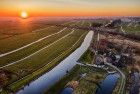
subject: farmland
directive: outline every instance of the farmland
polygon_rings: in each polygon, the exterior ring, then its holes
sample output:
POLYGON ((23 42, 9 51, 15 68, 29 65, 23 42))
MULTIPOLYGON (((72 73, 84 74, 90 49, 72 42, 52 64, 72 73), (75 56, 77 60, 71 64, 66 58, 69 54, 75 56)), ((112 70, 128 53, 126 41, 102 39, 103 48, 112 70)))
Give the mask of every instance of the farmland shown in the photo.
POLYGON ((140 25, 136 24, 132 24, 130 23, 128 24, 122 25, 122 30, 123 28, 124 32, 132 34, 139 35, 140 33, 140 25))
MULTIPOLYGON (((14 50, 18 48, 28 44, 37 40, 44 37, 57 32, 61 30, 63 28, 59 27, 54 26, 54 27, 50 25, 46 25, 46 27, 40 28, 34 29, 36 30, 31 30, 25 33, 16 35, 3 39, 0 40, 0 45, 1 43, 0 48, 0 52, 1 54, 9 51, 14 50), (8 45, 7 43, 8 41, 8 45)), ((4 31, 9 34, 11 34, 7 31, 4 31)), ((6 27, 10 28, 9 25, 6 27)), ((68 25, 68 23, 64 23, 67 25, 68 25)), ((2 36, 5 36, 3 33, 2 36)), ((19 32, 21 31, 16 30, 19 32)), ((16 27, 16 26, 17 25, 13 26, 16 27)), ((0 32, 1 34, 2 32, 2 31, 0 32)), ((39 25, 41 25, 40 23, 39 25)), ((71 23, 72 25, 72 22, 71 23)))
MULTIPOLYGON (((15 18, 12 21, 8 19, 8 22, 2 20, 3 23, 7 23, 7 27, 0 23, 1 28, 0 33, 0 80, 0 93, 5 94, 13 93, 22 94, 29 94, 32 92, 40 92, 36 94, 46 93, 47 94, 59 93, 69 86, 68 84, 74 81, 78 82, 77 86, 73 91, 74 94, 80 94, 82 93, 87 94, 91 94, 96 92, 100 92, 99 88, 103 81, 108 81, 107 78, 114 77, 115 80, 108 80, 110 81, 107 85, 113 82, 115 86, 111 85, 112 89, 108 88, 105 90, 109 91, 108 90, 115 94, 119 89, 119 92, 129 92, 124 89, 126 81, 125 80, 125 74, 123 73, 125 68, 127 68, 127 63, 116 65, 106 62, 97 63, 97 59, 101 56, 103 58, 102 53, 107 53, 108 49, 105 47, 114 47, 111 51, 116 54, 121 49, 114 48, 119 47, 123 40, 126 42, 124 46, 128 44, 129 46, 133 46, 137 53, 136 55, 140 54, 138 50, 139 45, 138 41, 132 41, 130 37, 128 38, 126 37, 132 34, 133 36, 139 35, 139 25, 137 21, 126 22, 122 20, 116 19, 101 19, 103 18, 95 19, 68 19, 64 18, 58 19, 48 19, 44 18, 31 20, 31 19, 24 20, 15 18), (37 87, 36 84, 40 85, 40 88, 37 87), (23 21, 24 24, 18 24, 23 21), (116 75, 120 73, 120 77, 116 75), (102 42, 108 42, 104 44, 102 42), (125 67, 123 69, 120 67, 125 67), (118 82, 117 77, 119 77, 118 82)), ((122 47, 124 51, 126 47, 122 47)))
POLYGON ((25 47, 22 49, 14 52, 5 56, 0 57, 0 61, 4 62, 0 64, 4 65, 7 64, 11 62, 13 62, 17 60, 21 59, 28 55, 29 55, 42 48, 45 47, 45 46, 50 44, 63 36, 69 33, 71 30, 66 28, 61 29, 63 30, 59 30, 61 31, 54 34, 53 35, 48 37, 48 35, 45 39, 44 37, 43 40, 35 43, 29 46, 25 47))
MULTIPOLYGON (((9 37, 0 40, 0 54, 1 52, 0 59, 0 68, 9 72, 10 72, 10 80, 9 77, 4 85, 7 86, 8 90, 14 91, 14 92, 21 88, 22 86, 27 84, 31 81, 37 78, 54 67, 55 66, 78 47, 79 47, 86 35, 87 35, 88 31, 78 29, 63 27, 58 27, 54 25, 57 24, 62 24, 70 26, 76 25, 79 26, 90 26, 89 22, 79 21, 71 21, 67 22, 63 21, 65 22, 61 22, 50 25, 42 26, 43 28, 39 29, 41 28, 35 30, 22 33, 20 32, 19 34, 9 37)), ((8 92, 6 88, 3 92, 8 92)), ((11 32, 17 33, 15 32, 10 30, 10 34, 11 34, 11 32)), ((9 33, 9 32, 5 32, 8 33, 9 33)))

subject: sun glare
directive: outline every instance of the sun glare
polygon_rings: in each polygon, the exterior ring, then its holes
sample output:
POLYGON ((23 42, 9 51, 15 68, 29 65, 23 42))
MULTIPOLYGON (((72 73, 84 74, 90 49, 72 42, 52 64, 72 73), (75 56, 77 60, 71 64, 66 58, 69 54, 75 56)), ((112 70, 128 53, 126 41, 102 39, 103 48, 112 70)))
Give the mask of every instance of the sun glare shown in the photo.
POLYGON ((22 11, 21 14, 21 18, 23 18, 24 19, 28 17, 28 13, 24 11, 22 11))

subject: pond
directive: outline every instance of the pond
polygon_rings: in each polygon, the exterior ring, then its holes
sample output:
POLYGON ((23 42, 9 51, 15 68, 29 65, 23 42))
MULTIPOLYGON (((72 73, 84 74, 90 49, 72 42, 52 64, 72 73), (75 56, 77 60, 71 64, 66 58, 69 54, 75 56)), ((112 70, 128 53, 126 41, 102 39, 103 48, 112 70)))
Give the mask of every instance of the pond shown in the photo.
POLYGON ((101 82, 100 87, 97 88, 96 93, 97 94, 112 94, 113 91, 117 83, 118 79, 120 76, 119 74, 115 73, 116 74, 111 74, 107 75, 107 77, 101 82))

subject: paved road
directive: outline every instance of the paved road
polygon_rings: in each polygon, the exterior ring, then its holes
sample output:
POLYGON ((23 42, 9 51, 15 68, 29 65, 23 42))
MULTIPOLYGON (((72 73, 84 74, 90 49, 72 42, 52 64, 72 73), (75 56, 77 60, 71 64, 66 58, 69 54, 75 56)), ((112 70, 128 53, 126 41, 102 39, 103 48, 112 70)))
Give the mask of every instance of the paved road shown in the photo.
POLYGON ((121 84, 119 89, 118 94, 123 94, 124 92, 125 85, 126 79, 124 73, 119 69, 115 66, 111 64, 106 62, 105 64, 113 68, 117 71, 118 71, 121 76, 121 84))

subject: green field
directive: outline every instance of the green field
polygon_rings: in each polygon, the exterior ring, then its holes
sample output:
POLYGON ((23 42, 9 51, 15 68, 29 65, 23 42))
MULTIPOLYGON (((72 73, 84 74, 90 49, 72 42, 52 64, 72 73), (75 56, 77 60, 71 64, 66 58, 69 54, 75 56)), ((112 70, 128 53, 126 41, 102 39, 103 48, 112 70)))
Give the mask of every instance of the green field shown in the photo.
POLYGON ((91 23, 88 21, 83 21, 84 23, 85 24, 81 27, 88 27, 86 28, 90 27, 91 23))
MULTIPOLYGON (((52 60, 64 51, 71 47, 85 31, 77 30, 74 31, 74 32, 57 42, 47 48, 42 50, 36 54, 34 54, 34 55, 30 57, 15 64, 5 68, 6 69, 11 71, 15 73, 16 73, 21 70, 25 70, 28 71, 30 73, 32 71, 37 70, 35 69, 39 68, 48 62, 50 62, 52 60), (57 46, 57 50, 56 48, 57 46)), ((22 74, 23 76, 26 75, 27 72, 24 74, 22 74)))
MULTIPOLYGON (((0 66, 0 70, 4 70, 9 72, 10 78, 6 79, 4 84, 2 93, 7 94, 11 92, 11 91, 15 92, 22 88, 24 86, 28 84, 32 81, 36 79, 53 68, 57 65, 65 58, 70 54, 78 47, 80 46, 88 32, 88 31, 78 29, 63 27, 47 25, 43 25, 40 29, 31 30, 29 28, 29 32, 23 33, 19 33, 3 39, 0 39, 0 66)), ((91 26, 89 21, 79 20, 71 21, 64 23, 62 25, 71 26, 73 25, 83 27, 87 27, 91 26)), ((2 37, 5 37, 5 35, 1 34, 2 37)), ((60 24, 60 23, 61 22, 57 23, 60 24)), ((14 32, 15 33, 19 31, 14 32)))
POLYGON ((20 87, 28 83, 42 74, 47 71, 54 67, 56 65, 63 59, 68 55, 76 48, 80 45, 84 38, 87 33, 84 33, 81 37, 75 44, 75 45, 71 47, 67 50, 65 51, 61 54, 55 58, 47 64, 39 69, 28 75, 24 77, 22 78, 24 79, 21 79, 10 85, 9 86, 8 88, 13 89, 11 90, 15 91, 20 87))
MULTIPOLYGON (((98 19, 92 20, 76 19, 78 20, 74 20, 64 23, 63 21, 61 22, 52 22, 53 24, 52 25, 49 21, 50 25, 43 23, 43 25, 41 26, 36 26, 31 29, 27 28, 25 28, 25 33, 23 33, 24 30, 19 31, 16 29, 12 29, 16 27, 11 27, 12 31, 7 31, 6 32, 7 34, 3 34, 3 31, 0 31, 0 70, 9 73, 6 79, 2 80, 5 81, 3 86, 0 85, 2 88, 2 93, 0 90, 0 93, 4 94, 15 93, 19 90, 23 88, 31 82, 37 79, 43 75, 44 74, 48 72, 56 66, 63 60, 79 47, 82 43, 85 37, 88 33, 89 31, 84 30, 70 27, 63 27, 59 26, 60 24, 66 26, 74 26, 86 28, 90 27, 93 23, 97 22, 99 23, 106 24, 110 21, 108 20, 98 19), (9 32, 9 36, 8 33, 7 32, 9 32)), ((68 82, 73 81, 78 81, 79 83, 78 87, 75 89, 73 94, 91 94, 96 92, 97 87, 101 81, 102 80, 103 80, 107 72, 105 70, 94 67, 94 68, 87 65, 88 66, 82 66, 76 65, 73 69, 66 74, 60 81, 53 86, 47 91, 46 90, 46 94, 57 94, 61 92, 65 87, 68 82), (83 78, 81 78, 81 74, 83 74, 86 73, 86 76, 83 78)), ((82 55, 78 62, 85 64, 90 64, 94 63, 95 56, 93 51, 92 46, 97 44, 97 36, 96 33, 93 37, 92 42, 90 46, 86 52, 82 55)), ((140 34, 140 26, 131 25, 129 26, 124 24, 122 27, 123 30, 128 33, 140 34)), ((117 88, 114 89, 114 94, 116 93, 119 88, 119 84, 117 84, 117 88)))
MULTIPOLYGON (((36 32, 31 32, 23 34, 18 35, 8 38, 0 40, 0 45, 1 43, 0 48, 0 52, 1 54, 9 51, 14 50, 18 48, 26 45, 39 39, 47 36, 51 34, 53 34, 60 31, 60 30, 64 28, 61 27, 53 26, 54 27, 50 26, 47 26, 42 29, 38 29, 40 30, 36 32)), ((69 23, 69 24, 73 25, 70 23, 69 23)))
POLYGON ((68 23, 73 21, 66 19, 48 18, 43 18, 43 20, 39 19, 41 18, 36 18, 32 17, 34 18, 24 19, 25 20, 15 17, 12 18, 0 19, 0 40, 13 37, 23 34, 31 33, 33 31, 48 27, 50 27, 52 25, 60 24, 71 25, 68 23))
POLYGON ((140 25, 133 25, 127 26, 129 25, 123 25, 122 28, 126 33, 134 34, 138 35, 136 34, 140 34, 140 25))
POLYGON ((10 54, 3 57, 0 57, 0 61, 1 61, 0 65, 2 66, 10 63, 18 60, 24 58, 24 57, 29 55, 33 53, 46 46, 50 44, 58 39, 62 37, 72 31, 69 29, 65 29, 64 31, 56 35, 54 35, 45 39, 44 40, 34 44, 23 49, 10 54))
MULTIPOLYGON (((52 43, 58 39, 71 32, 71 29, 63 28, 60 30, 58 28, 54 34, 53 32, 54 35, 47 37, 42 40, 31 45, 22 49, 7 55, 2 57, 0 57, 0 62, 1 60, 0 66, 2 66, 13 62, 21 59, 39 50, 40 49, 41 49, 46 46, 52 43), (59 30, 59 32, 57 31, 59 30)), ((17 45, 16 44, 12 47, 16 47, 17 45)), ((43 31, 39 31, 42 33, 43 33, 43 31)), ((77 24, 80 25, 80 23, 77 24)), ((2 48, 5 49, 7 48, 2 48)), ((54 28, 56 27, 52 27, 54 28)), ((24 42, 26 42, 25 40, 24 42)), ((57 29, 57 26, 56 28, 57 29)))
MULTIPOLYGON (((1 40, 0 41, 3 45, 0 46, 1 50, 2 54, 3 53, 14 50, 33 42, 44 37, 46 37, 43 40, 36 42, 24 48, 11 53, 0 57, 0 67, 4 70, 11 72, 11 77, 6 84, 8 86, 7 88, 13 91, 16 91, 23 86, 27 84, 31 81, 37 78, 41 75, 48 71, 58 64, 62 60, 72 52, 78 47, 79 47, 88 32, 88 31, 63 27, 57 27, 53 26, 42 30, 40 31, 23 34, 5 39, 1 40), (6 42, 9 42, 9 46, 6 46, 6 42), (52 35, 48 37, 47 38, 48 35, 52 35), (16 40, 17 42, 17 43, 15 42, 16 40)), ((66 25, 71 25, 75 24, 79 26, 87 26, 90 24, 87 22, 82 21, 80 22, 69 23, 66 25)))
POLYGON ((0 48, 0 53, 4 53, 9 51, 14 50, 18 48, 28 44, 41 38, 57 32, 63 28, 57 27, 50 27, 52 28, 47 28, 44 30, 39 31, 41 32, 33 32, 25 34, 23 34, 12 37, 1 40, 0 41, 0 45, 1 43, 0 48))

